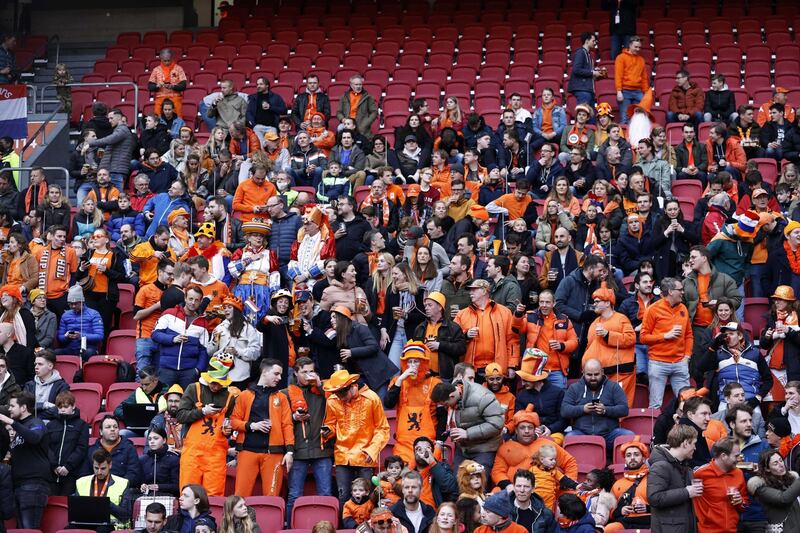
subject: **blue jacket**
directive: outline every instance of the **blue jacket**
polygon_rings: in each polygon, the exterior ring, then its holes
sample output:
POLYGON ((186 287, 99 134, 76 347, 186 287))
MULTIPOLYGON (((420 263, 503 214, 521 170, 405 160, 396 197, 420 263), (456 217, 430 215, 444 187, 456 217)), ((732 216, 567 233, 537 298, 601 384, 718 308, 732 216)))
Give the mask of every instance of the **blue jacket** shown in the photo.
POLYGON ((652 248, 650 239, 643 231, 640 240, 628 233, 621 234, 613 247, 612 264, 621 269, 626 276, 637 270, 640 264, 643 260, 652 258, 652 248))
POLYGON ((269 249, 276 252, 281 267, 285 267, 288 263, 291 257, 291 250, 294 243, 297 239, 297 234, 302 224, 301 218, 295 213, 291 212, 284 217, 279 219, 273 218, 269 243, 269 249))
POLYGON ((485 124, 483 117, 481 117, 480 128, 476 131, 473 130, 466 124, 461 131, 463 135, 466 147, 473 148, 477 147, 477 138, 485 134, 493 136, 495 134, 490 127, 485 124))
POLYGON ((337 199, 342 196, 351 196, 351 183, 348 177, 343 174, 339 176, 326 176, 321 179, 317 187, 316 198, 322 203, 328 203, 337 199))
MULTIPOLYGON (((281 96, 271 91, 268 91, 267 98, 270 108, 267 112, 271 114, 274 118, 274 123, 266 123, 262 125, 277 127, 280 116, 287 114, 287 106, 281 96)), ((246 114, 246 119, 248 127, 252 127, 256 124, 258 93, 248 95, 246 114)))
POLYGON ((553 188, 556 178, 565 175, 565 170, 559 161, 555 159, 550 167, 549 172, 545 172, 544 166, 543 168, 538 159, 534 159, 531 163, 525 176, 531 185, 531 188, 534 193, 543 197, 553 188), (543 193, 540 189, 544 185, 548 186, 548 191, 543 193))
POLYGON ((578 91, 582 91, 594 93, 593 61, 586 49, 581 46, 577 48, 573 58, 573 62, 572 75, 568 82, 568 92, 573 93, 578 91))
POLYGON ((159 225, 167 225, 168 216, 171 212, 180 208, 184 208, 187 212, 191 212, 191 208, 186 197, 170 198, 168 193, 164 192, 155 195, 147 201, 144 207, 144 212, 153 212, 154 216, 144 236, 147 239, 153 236, 156 230, 159 225))
POLYGON ((143 214, 131 209, 123 213, 119 211, 112 215, 106 224, 107 229, 111 234, 111 239, 114 243, 121 238, 120 233, 122 225, 128 224, 132 225, 137 235, 144 237, 146 230, 146 225, 143 214))
POLYGON ((89 307, 84 302, 82 313, 77 313, 71 309, 66 311, 62 316, 60 320, 58 332, 58 339, 62 348, 66 348, 71 351, 67 353, 79 353, 81 348, 81 339, 67 339, 65 334, 72 331, 78 332, 87 339, 87 350, 96 353, 104 338, 104 332, 102 319, 99 313, 95 310, 89 307))
POLYGON ((161 369, 180 370, 195 368, 199 371, 204 371, 208 363, 207 346, 210 340, 207 328, 207 320, 201 315, 187 325, 185 310, 180 305, 169 309, 165 310, 159 318, 151 335, 152 340, 159 345, 161 355, 159 364, 161 369), (181 344, 175 344, 172 339, 181 334, 188 336, 189 340, 181 344))
MULTIPOLYGON (((122 477, 128 480, 130 487, 139 487, 143 481, 141 464, 132 441, 122 436, 118 445, 114 447, 111 452, 112 460, 111 474, 122 477)), ((101 439, 99 439, 88 448, 87 455, 81 471, 81 476, 89 475, 93 475, 92 464, 92 455, 101 447, 101 439)))
POLYGON ((171 138, 175 139, 179 138, 180 130, 186 124, 181 117, 175 116, 173 118, 171 124, 167 124, 167 122, 162 115, 159 120, 160 124, 166 126, 171 138))
POLYGON ((587 510, 587 514, 579 520, 576 524, 566 528, 562 528, 559 524, 555 532, 560 533, 596 533, 597 530, 595 526, 595 522, 593 517, 587 510))
POLYGON ((148 448, 145 452, 139 459, 142 471, 142 483, 159 485, 159 492, 164 492, 175 496, 179 496, 179 478, 180 456, 173 452, 169 451, 165 444, 161 449, 155 451, 148 448))
POLYGON ((758 348, 748 343, 743 350, 737 362, 725 346, 718 349, 716 353, 718 390, 719 398, 723 399, 723 390, 726 384, 733 382, 741 384, 744 389, 746 401, 757 395, 763 397, 770 391, 773 383, 771 372, 768 367, 766 360, 762 357, 758 348))
POLYGON ((133 170, 137 170, 150 178, 150 190, 157 194, 167 192, 173 182, 179 178, 179 174, 175 167, 168 163, 162 161, 158 167, 153 168, 147 165, 144 165, 137 161, 132 167, 133 170))
MULTIPOLYGON (((560 139, 562 133, 567 124, 566 112, 562 106, 556 105, 552 109, 552 125, 556 136, 553 141, 557 143, 556 139, 560 139)), ((543 115, 542 106, 537 107, 533 115, 533 132, 542 137, 542 132, 541 128, 543 115)))
POLYGON ((515 411, 524 410, 528 404, 533 404, 535 412, 539 413, 541 423, 547 427, 553 433, 561 433, 568 425, 567 421, 562 418, 559 411, 564 397, 564 390, 548 381, 546 381, 540 391, 523 389, 517 394, 515 405, 515 411))
MULTIPOLYGON (((636 293, 635 293, 624 300, 619 307, 618 311, 628 317, 633 327, 635 328, 641 324, 641 319, 638 318, 639 308, 639 301, 636 293)), ((653 295, 649 305, 651 305, 660 299, 658 295, 653 295)), ((639 334, 637 331, 637 343, 639 340, 639 334)))
POLYGON ((589 389, 583 378, 569 386, 565 393, 561 408, 561 416, 568 419, 572 419, 572 427, 587 435, 598 435, 603 436, 607 435, 613 430, 619 428, 619 419, 628 415, 629 409, 626 395, 620 385, 616 382, 604 377, 597 392, 589 389), (584 413, 583 406, 598 398, 606 409, 605 415, 589 414, 584 413))

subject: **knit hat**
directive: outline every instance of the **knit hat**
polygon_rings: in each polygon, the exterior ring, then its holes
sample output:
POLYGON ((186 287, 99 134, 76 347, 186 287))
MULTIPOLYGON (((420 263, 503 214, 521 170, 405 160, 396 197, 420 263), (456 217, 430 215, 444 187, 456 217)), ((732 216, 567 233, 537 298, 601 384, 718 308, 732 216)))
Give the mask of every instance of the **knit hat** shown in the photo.
POLYGON ((19 285, 8 284, 0 287, 0 294, 7 294, 21 303, 24 303, 24 297, 23 299, 20 289, 19 285))
POLYGON ((417 197, 421 194, 421 189, 419 185, 415 184, 412 184, 408 186, 406 193, 407 198, 408 197, 417 197))
POLYGON ((401 360, 411 359, 411 358, 428 360, 429 358, 427 354, 426 347, 424 343, 420 341, 412 341, 407 342, 402 352, 401 360))
POLYGON ((446 298, 444 294, 438 291, 432 291, 424 298, 432 300, 438 304, 444 309, 446 304, 446 298))
POLYGON ((513 415, 511 426, 509 429, 512 431, 520 424, 525 422, 530 423, 536 427, 540 426, 541 424, 539 415, 534 410, 534 404, 528 404, 525 409, 519 411, 513 415))
POLYGON ((171 212, 167 217, 168 225, 172 225, 176 219, 182 216, 189 218, 190 214, 185 209, 181 207, 171 212))
POLYGON ((784 417, 772 417, 767 425, 767 429, 773 432, 777 437, 783 438, 791 435, 791 426, 788 418, 784 417))
POLYGON ((759 221, 759 215, 754 211, 748 210, 737 217, 733 217, 738 221, 734 228, 735 233, 741 237, 746 239, 751 238, 755 235, 757 226, 759 221))
POLYGON ((598 117, 603 116, 610 116, 612 119, 614 116, 612 112, 612 108, 610 104, 606 102, 601 102, 596 105, 596 112, 598 117))
POLYGON ((36 288, 32 290, 31 290, 28 295, 29 301, 32 303, 40 296, 46 295, 42 289, 36 288))
POLYGON ((522 380, 533 382, 545 380, 549 376, 549 372, 544 369, 548 359, 547 353, 537 348, 527 348, 520 365, 520 370, 516 372, 522 380))
POLYGON ((229 305, 237 309, 241 312, 243 312, 244 306, 242 300, 233 296, 228 296, 222 302, 223 306, 229 305))
POLYGON ((484 503, 484 509, 497 515, 503 518, 509 517, 511 513, 511 500, 507 491, 503 490, 488 497, 484 503))
POLYGON ((644 458, 648 458, 650 453, 648 448, 645 444, 641 442, 639 434, 633 438, 633 440, 620 445, 620 452, 623 456, 628 448, 638 448, 641 452, 644 458))
POLYGON ((609 289, 606 282, 602 282, 601 287, 593 292, 592 297, 591 298, 609 302, 613 305, 611 306, 615 305, 616 301, 615 295, 613 290, 609 289))
POLYGON ((216 383, 225 387, 229 386, 232 381, 228 376, 230 371, 233 367, 234 361, 234 355, 224 352, 220 352, 212 356, 208 364, 209 370, 201 374, 201 378, 207 383, 216 383))
POLYGON ((503 376, 502 367, 497 363, 493 362, 485 367, 484 372, 486 377, 493 376, 503 376))
POLYGON ((210 222, 203 222, 200 226, 194 235, 196 237, 204 236, 209 238, 213 240, 216 238, 216 228, 214 223, 210 222))
POLYGON ((82 287, 76 284, 71 287, 68 292, 67 299, 67 303, 80 302, 85 302, 85 299, 82 287))
POLYGON ((483 221, 486 221, 490 218, 488 212, 485 207, 478 205, 472 205, 469 210, 468 215, 483 221))
POLYGON ((783 231, 785 236, 788 237, 791 233, 793 231, 796 229, 800 229, 800 222, 795 221, 791 220, 786 226, 783 231))

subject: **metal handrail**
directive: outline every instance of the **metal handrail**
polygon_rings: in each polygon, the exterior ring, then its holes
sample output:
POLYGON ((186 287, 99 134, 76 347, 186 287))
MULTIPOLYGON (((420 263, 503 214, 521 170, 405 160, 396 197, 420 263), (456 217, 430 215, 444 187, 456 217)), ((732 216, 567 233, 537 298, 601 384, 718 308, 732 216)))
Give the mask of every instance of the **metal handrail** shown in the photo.
POLYGON ((48 49, 52 41, 56 41, 56 56, 55 60, 56 66, 59 62, 60 56, 60 36, 57 34, 52 35, 48 40, 48 49))
POLYGON ((31 103, 32 104, 30 108, 34 114, 36 112, 37 104, 37 87, 31 84, 26 84, 26 88, 30 91, 30 95, 32 96, 31 103))
MULTIPOLYGON (((136 116, 132 117, 133 121, 133 132, 137 134, 138 126, 138 120, 137 120, 139 109, 138 103, 139 101, 139 93, 140 89, 136 83, 131 81, 126 82, 122 81, 117 82, 77 82, 61 86, 64 87, 97 87, 120 86, 122 85, 133 86, 134 90, 134 111, 136 116)), ((45 92, 47 89, 57 87, 55 84, 48 84, 41 87, 41 98, 40 102, 43 103, 45 99, 45 92)))
POLYGON ((9 171, 15 172, 16 171, 24 171, 29 172, 35 168, 41 168, 46 171, 50 170, 57 171, 63 171, 65 176, 65 191, 69 191, 70 174, 68 169, 64 167, 6 167, 1 170, 2 172, 9 171))
POLYGON ((52 112, 43 122, 39 127, 27 140, 20 151, 20 158, 21 162, 25 151, 32 143, 41 131, 42 135, 42 145, 46 144, 46 135, 43 131, 48 123, 55 117, 55 115, 62 111, 63 107, 60 105, 57 109, 52 112))

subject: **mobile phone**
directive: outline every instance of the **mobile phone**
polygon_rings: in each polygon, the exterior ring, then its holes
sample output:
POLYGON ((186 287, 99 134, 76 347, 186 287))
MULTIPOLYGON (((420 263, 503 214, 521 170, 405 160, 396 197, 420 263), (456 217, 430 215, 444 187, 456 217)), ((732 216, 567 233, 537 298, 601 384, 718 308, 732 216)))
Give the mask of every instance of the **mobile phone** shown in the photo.
POLYGON ((212 403, 213 404, 208 404, 211 408, 216 409, 222 409, 222 406, 217 405, 212 403))
POLYGON ((600 400, 598 399, 593 399, 588 403, 592 404, 596 404, 600 403, 600 400))

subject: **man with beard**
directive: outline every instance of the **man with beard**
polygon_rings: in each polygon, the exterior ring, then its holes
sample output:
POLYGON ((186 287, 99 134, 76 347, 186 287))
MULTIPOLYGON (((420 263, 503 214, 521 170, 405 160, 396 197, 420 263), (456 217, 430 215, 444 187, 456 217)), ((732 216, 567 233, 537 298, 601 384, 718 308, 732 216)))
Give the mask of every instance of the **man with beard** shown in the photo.
POLYGON ((739 445, 733 437, 727 436, 714 443, 711 450, 713 458, 709 463, 702 466, 693 472, 693 481, 700 480, 704 492, 693 501, 698 531, 705 532, 733 533, 740 530, 738 527, 741 513, 749 506, 749 499, 743 472, 736 467, 740 450, 739 445))
POLYGON ((622 478, 617 480, 612 487, 612 492, 619 502, 609 521, 619 523, 622 529, 650 529, 650 512, 647 496, 647 484, 648 466, 646 462, 650 454, 647 446, 641 442, 638 436, 633 440, 620 446, 620 451, 623 455, 625 468, 622 478))
POLYGON ((227 249, 232 252, 245 246, 245 240, 242 228, 242 221, 234 218, 228 214, 224 197, 213 196, 207 203, 204 213, 205 221, 214 223, 216 236, 219 236, 219 241, 226 245, 227 249))
POLYGON ((458 487, 456 478, 450 465, 445 460, 437 460, 434 454, 434 441, 422 435, 414 441, 414 460, 416 464, 415 470, 422 477, 421 501, 435 508, 445 501, 455 501, 458 496, 458 487))
MULTIPOLYGON (((759 437, 754 431, 754 410, 743 401, 743 389, 739 387, 742 397, 742 402, 737 404, 728 403, 729 407, 725 414, 725 421, 729 428, 733 438, 740 450, 742 464, 741 468, 747 482, 754 475, 753 466, 757 464, 760 454, 765 450, 770 449, 770 445, 759 437)), ((767 518, 760 502, 754 498, 740 516, 740 530, 749 531, 763 531, 767 523, 767 518)))
POLYGON ((554 236, 554 242, 556 249, 545 252, 540 274, 539 279, 540 288, 555 290, 560 284, 563 279, 567 277, 574 271, 579 268, 579 263, 583 256, 581 252, 576 251, 572 245, 572 236, 569 230, 563 226, 559 226, 555 231, 554 236))
POLYGON ((585 258, 582 268, 577 268, 563 278, 555 291, 556 307, 571 320, 579 341, 579 350, 586 347, 586 331, 589 325, 596 317, 592 307, 591 295, 599 286, 600 282, 599 278, 604 268, 603 259, 594 255, 590 255, 585 258))
POLYGON ((444 379, 451 380, 453 375, 453 368, 466 351, 466 339, 460 327, 452 321, 447 311, 445 294, 435 291, 428 294, 424 300, 425 313, 427 318, 425 322, 419 324, 413 334, 413 339, 425 343, 426 351, 430 357, 430 367, 432 372, 444 379))
POLYGON ((654 279, 652 275, 644 272, 638 272, 634 278, 635 292, 620 305, 619 312, 627 316, 636 332, 636 341, 635 348, 637 383, 648 383, 648 346, 640 342, 640 335, 642 319, 648 306, 658 300, 659 296, 653 294, 654 279))
POLYGON ((514 407, 515 401, 515 396, 510 391, 508 386, 504 384, 504 376, 502 372, 502 368, 496 363, 491 363, 485 367, 486 387, 493 393, 503 409, 504 413, 505 426, 504 433, 508 428, 515 411, 514 407))
POLYGON ((156 415, 151 421, 150 428, 162 428, 167 433, 167 443, 169 450, 179 454, 183 444, 183 424, 178 421, 177 416, 181 398, 184 392, 180 385, 175 384, 168 389, 165 395, 167 405, 167 409, 163 412, 156 415))
POLYGON ((450 312, 450 317, 454 318, 459 311, 469 306, 471 302, 467 287, 471 281, 470 271, 471 272, 472 261, 469 256, 459 253, 453 256, 450 262, 450 278, 443 280, 441 291, 445 296, 446 300, 446 312, 450 312))
POLYGON ((436 516, 436 512, 433 507, 421 501, 420 497, 422 485, 422 479, 419 473, 412 471, 407 473, 403 476, 401 485, 403 496, 402 500, 391 507, 392 514, 399 519, 400 523, 407 529, 408 533, 427 533, 436 516))
POLYGON ((354 198, 347 196, 339 196, 336 207, 338 216, 334 235, 336 239, 337 259, 341 261, 352 261, 361 249, 361 244, 365 234, 370 230, 370 225, 360 214, 356 212, 356 204, 354 198))
POLYGON ((606 441, 606 448, 608 452, 613 451, 614 440, 618 437, 624 435, 634 435, 630 430, 619 427, 619 419, 628 415, 629 410, 627 398, 622 388, 617 382, 609 380, 605 375, 600 361, 596 359, 590 359, 584 362, 583 376, 579 381, 570 385, 565 393, 561 409, 562 418, 572 419, 572 430, 566 435, 595 435, 602 436, 606 441))
POLYGON ((514 490, 516 472, 530 470, 532 457, 536 456, 542 445, 547 444, 553 446, 556 451, 556 465, 569 478, 576 479, 578 474, 578 464, 574 457, 567 452, 559 445, 545 437, 545 428, 540 423, 540 416, 534 412, 533 405, 529 404, 526 408, 514 414, 509 429, 514 432, 511 440, 507 440, 498 448, 496 458, 491 473, 492 482, 499 487, 508 491, 514 490))
POLYGON ((513 488, 513 503, 510 517, 513 522, 522 526, 528 531, 539 532, 546 532, 555 531, 556 524, 553 512, 545 506, 544 502, 540 496, 534 492, 535 479, 532 473, 526 469, 518 469, 514 475, 513 484, 508 486, 513 488))

